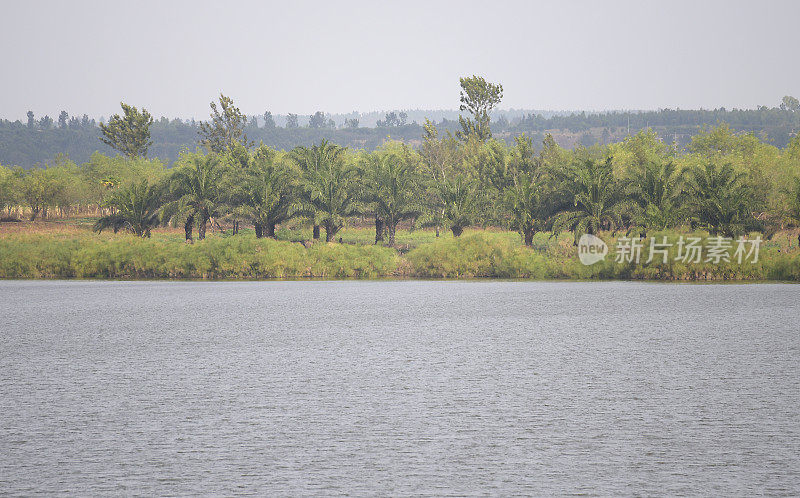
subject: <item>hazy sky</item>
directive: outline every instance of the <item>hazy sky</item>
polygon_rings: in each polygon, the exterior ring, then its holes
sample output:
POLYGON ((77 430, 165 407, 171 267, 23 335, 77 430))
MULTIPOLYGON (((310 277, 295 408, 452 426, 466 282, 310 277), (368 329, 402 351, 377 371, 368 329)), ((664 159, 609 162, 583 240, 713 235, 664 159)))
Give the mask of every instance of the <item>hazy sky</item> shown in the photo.
POLYGON ((262 2, 76 1, 0 0, 0 68, 0 117, 23 119, 27 110, 56 117, 60 110, 97 117, 119 112, 119 100, 148 108, 155 116, 207 118, 209 102, 222 90, 247 114, 326 111, 340 112, 411 108, 450 109, 458 106, 458 77, 476 73, 505 86, 502 108, 579 109, 587 110, 774 106, 785 94, 800 96, 800 66, 798 62, 800 1, 774 1, 522 1, 438 2, 434 0, 393 2, 297 1, 262 2))

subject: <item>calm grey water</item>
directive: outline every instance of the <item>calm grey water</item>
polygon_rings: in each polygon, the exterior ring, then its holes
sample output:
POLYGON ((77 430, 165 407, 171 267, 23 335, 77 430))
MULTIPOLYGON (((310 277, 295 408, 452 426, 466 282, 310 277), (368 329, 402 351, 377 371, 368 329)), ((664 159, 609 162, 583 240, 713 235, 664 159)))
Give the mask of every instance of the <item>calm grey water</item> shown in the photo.
POLYGON ((252 283, 97 282, 25 282, 1 281, 0 342, 0 494, 149 495, 263 494, 276 495, 462 495, 467 494, 528 495, 579 494, 602 495, 796 495, 800 493, 800 285, 677 285, 620 283, 427 282, 274 282, 252 283))

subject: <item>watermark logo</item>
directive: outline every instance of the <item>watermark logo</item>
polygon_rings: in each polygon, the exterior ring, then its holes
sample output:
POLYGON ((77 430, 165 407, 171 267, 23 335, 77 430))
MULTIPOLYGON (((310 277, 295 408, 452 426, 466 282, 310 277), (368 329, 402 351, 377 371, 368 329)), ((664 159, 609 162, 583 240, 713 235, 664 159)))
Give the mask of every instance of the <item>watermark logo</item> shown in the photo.
POLYGON ((609 250, 607 245, 603 240, 596 236, 589 234, 585 234, 580 237, 578 244, 578 253, 581 263, 588 266, 603 260, 608 253, 609 250))
MULTIPOLYGON (((619 237, 612 252, 615 263, 644 264, 656 263, 667 264, 670 259, 676 262, 695 264, 708 263, 716 265, 735 262, 739 264, 746 262, 754 264, 758 262, 761 242, 760 235, 753 239, 742 237, 735 239, 718 236, 709 237, 705 239, 691 236, 685 237, 681 235, 675 242, 669 241, 667 237, 650 237, 649 241, 636 237, 619 237), (673 253, 669 250, 674 247, 673 253)), ((603 260, 610 250, 603 240, 593 235, 585 234, 579 239, 578 253, 581 263, 588 266, 603 260)))

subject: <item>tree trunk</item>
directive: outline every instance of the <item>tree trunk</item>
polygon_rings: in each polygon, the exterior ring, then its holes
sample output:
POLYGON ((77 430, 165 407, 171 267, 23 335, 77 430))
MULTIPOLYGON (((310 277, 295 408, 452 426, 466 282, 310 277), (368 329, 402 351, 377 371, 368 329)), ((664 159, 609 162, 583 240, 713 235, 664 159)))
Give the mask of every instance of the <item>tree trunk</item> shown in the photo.
POLYGON ((30 221, 35 221, 36 218, 39 212, 39 209, 37 208, 32 208, 30 217, 30 221))
POLYGON ((198 230, 198 238, 199 240, 203 240, 205 239, 207 223, 208 221, 208 217, 204 215, 201 214, 200 225, 199 223, 198 230))
POLYGON ((315 224, 313 227, 313 234, 312 236, 314 240, 318 240, 320 237, 320 226, 315 224))
POLYGON ((263 228, 261 224, 259 223, 254 223, 254 229, 256 238, 262 238, 263 236, 263 228))
POLYGON ((440 237, 440 228, 438 224, 435 227, 435 234, 437 238, 440 237))
POLYGON ((384 238, 384 225, 383 221, 377 215, 375 218, 375 244, 378 244, 379 242, 383 242, 384 238))
POLYGON ((455 237, 459 237, 463 232, 463 227, 455 225, 451 227, 451 230, 454 236, 455 237))
POLYGON ((275 230, 276 224, 274 223, 268 223, 266 226, 266 236, 274 239, 275 237, 275 230))
POLYGON ((798 233, 798 238, 797 236, 798 244, 798 248, 800 248, 800 233, 798 233))
POLYGON ((395 244, 396 225, 391 227, 391 225, 388 227, 389 243, 390 246, 394 246, 395 244))
POLYGON ((186 221, 184 226, 185 232, 185 239, 187 242, 193 240, 192 235, 194 223, 194 214, 190 215, 186 221))
POLYGON ((326 226, 325 228, 326 236, 326 242, 331 242, 333 239, 335 235, 334 230, 330 227, 326 226))
POLYGON ((534 230, 526 230, 524 234, 525 241, 525 245, 532 248, 532 244, 534 235, 534 230))

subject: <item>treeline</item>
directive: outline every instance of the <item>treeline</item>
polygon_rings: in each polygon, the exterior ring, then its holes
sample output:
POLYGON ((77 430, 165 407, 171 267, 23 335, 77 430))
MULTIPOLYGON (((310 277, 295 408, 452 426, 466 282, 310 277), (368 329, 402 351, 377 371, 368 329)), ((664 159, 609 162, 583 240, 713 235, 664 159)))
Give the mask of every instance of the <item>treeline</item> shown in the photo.
MULTIPOLYGON (((607 145, 642 130, 653 129, 664 140, 684 148, 702 127, 726 123, 736 132, 754 132, 763 140, 783 149, 800 129, 800 105, 795 97, 786 96, 778 106, 753 109, 676 110, 588 113, 584 112, 567 114, 517 111, 496 111, 492 127, 497 138, 513 146, 514 136, 524 133, 533 137, 538 144, 548 132, 562 145, 607 145)), ((297 146, 309 146, 324 139, 347 147, 374 150, 387 140, 387 136, 417 146, 423 130, 424 116, 435 117, 437 126, 443 132, 457 132, 460 127, 455 111, 391 111, 378 116, 374 113, 333 115, 320 111, 308 116, 293 114, 278 116, 267 111, 260 116, 248 116, 244 125, 248 136, 256 142, 278 149, 289 150, 297 146)), ((70 116, 63 110, 57 117, 28 115, 23 121, 0 120, 0 164, 16 165, 28 168, 53 160, 56 154, 65 154, 78 164, 87 162, 95 151, 110 155, 113 150, 100 142, 101 131, 94 119, 87 116, 70 116)), ((195 151, 198 146, 202 121, 161 118, 153 121, 151 128, 152 143, 148 154, 170 164, 174 163, 184 150, 195 151)))
MULTIPOLYGON (((50 166, 31 170, 0 168, 0 207, 12 218, 25 214, 30 218, 87 213, 101 214, 94 229, 126 230, 147 238, 153 228, 163 224, 183 225, 186 240, 204 239, 208 225, 226 221, 236 235, 241 224, 252 224, 257 238, 275 236, 275 227, 296 218, 313 227, 313 237, 332 242, 349 219, 370 217, 375 226, 375 241, 393 245, 400 224, 451 231, 456 238, 471 225, 504 227, 518 231, 528 247, 537 233, 573 232, 576 243, 580 235, 622 230, 642 234, 685 227, 733 238, 756 230, 769 236, 785 227, 800 226, 800 136, 795 135, 784 149, 764 142, 755 133, 736 133, 728 124, 705 129, 693 136, 685 152, 663 142, 654 131, 642 131, 617 143, 565 150, 548 133, 538 149, 526 133, 515 136, 511 145, 494 136, 489 114, 502 99, 503 87, 476 76, 461 78, 459 129, 452 133, 426 121, 419 148, 391 140, 372 150, 344 147, 324 139, 312 146, 296 146, 288 152, 255 142, 247 135, 252 121, 224 95, 211 104, 211 120, 198 124, 199 148, 183 151, 171 170, 160 160, 146 160, 152 143, 152 115, 122 102, 123 112, 100 124, 102 142, 125 156, 113 158, 97 153, 81 166, 61 155, 50 166)), ((796 112, 796 102, 785 99, 783 112, 796 112)), ((324 115, 319 114, 319 128, 325 125, 324 115)))
POLYGON ((651 132, 642 132, 613 145, 565 150, 547 136, 537 153, 530 138, 521 134, 512 147, 491 137, 481 140, 472 134, 458 138, 427 123, 419 149, 392 140, 371 151, 344 148, 326 141, 284 152, 262 145, 253 148, 237 141, 212 152, 184 152, 172 169, 157 160, 95 154, 81 166, 62 156, 43 169, 0 168, 0 204, 6 217, 37 218, 80 214, 101 215, 95 229, 125 230, 147 237, 153 228, 166 223, 184 227, 186 239, 204 238, 209 223, 225 223, 235 234, 243 224, 254 226, 257 237, 274 237, 276 226, 295 219, 313 228, 314 237, 336 242, 339 230, 354 217, 369 218, 375 226, 375 241, 394 244, 398 225, 449 229, 457 237, 468 225, 493 226, 516 229, 529 246, 537 233, 573 231, 576 239, 582 234, 613 230, 643 234, 683 227, 734 237, 756 230, 770 235, 780 229, 800 226, 800 138, 795 137, 786 149, 779 149, 750 134, 737 134, 725 125, 703 131, 694 137, 687 153, 681 155, 651 132))

